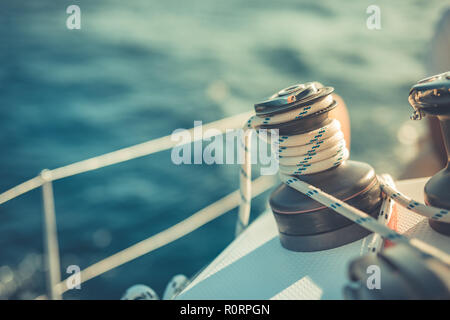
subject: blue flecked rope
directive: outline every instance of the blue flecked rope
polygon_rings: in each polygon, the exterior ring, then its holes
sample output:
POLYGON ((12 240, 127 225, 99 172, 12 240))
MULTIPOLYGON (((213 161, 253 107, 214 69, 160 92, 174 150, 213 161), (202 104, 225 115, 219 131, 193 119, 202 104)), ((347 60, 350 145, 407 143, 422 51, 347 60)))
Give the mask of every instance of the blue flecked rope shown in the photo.
MULTIPOLYGON (((388 196, 384 195, 383 199, 378 218, 377 217, 378 222, 383 224, 387 226, 391 219, 394 206, 394 201, 388 196)), ((370 242, 368 246, 368 253, 376 253, 380 251, 383 247, 383 240, 379 233, 374 233, 370 242)), ((394 181, 390 175, 386 174, 382 174, 381 177, 384 181, 386 183, 393 187, 395 187, 394 181)))
POLYGON ((391 229, 384 224, 379 222, 374 218, 360 210, 351 206, 344 202, 328 194, 317 188, 302 181, 295 177, 280 174, 282 181, 290 186, 315 200, 320 203, 332 209, 336 212, 367 229, 371 231, 379 234, 385 239, 387 239, 395 243, 403 243, 416 248, 442 261, 448 265, 450 265, 450 256, 438 249, 430 246, 417 239, 411 239, 391 229))
MULTIPOLYGON (((308 138, 307 134, 286 137, 281 137, 279 146, 281 150, 293 150, 293 154, 285 152, 280 160, 280 177, 282 181, 291 187, 315 200, 354 222, 369 230, 378 234, 382 237, 396 243, 403 243, 409 245, 450 265, 450 255, 417 239, 411 239, 389 228, 385 222, 380 221, 361 211, 309 184, 300 180, 297 176, 310 173, 308 169, 314 164, 309 158, 314 149, 318 148, 323 144, 333 148, 338 141, 343 140, 343 136, 332 143, 325 144, 326 140, 331 138, 323 135, 326 130, 319 129, 320 134, 315 133, 310 143, 290 146, 281 144, 287 140, 301 139, 308 138), (285 154, 289 154, 286 158, 298 156, 298 153, 302 154, 296 168, 307 168, 303 170, 290 172, 283 172, 283 161, 286 161, 285 154)), ((239 209, 239 216, 236 231, 237 235, 248 225, 251 201, 251 155, 250 151, 251 131, 244 135, 244 142, 242 146, 244 150, 245 160, 240 172, 241 202, 239 209)), ((380 179, 383 190, 389 198, 415 212, 438 220, 447 221, 448 215, 446 210, 426 206, 416 201, 411 200, 380 179)), ((253 128, 257 129, 263 124, 277 124, 289 121, 299 116, 303 117, 309 113, 314 113, 326 107, 324 103, 329 98, 325 98, 320 105, 314 104, 309 108, 303 107, 301 112, 294 110, 276 116, 263 118, 256 116, 251 117, 244 128, 248 130, 253 128)), ((336 156, 340 159, 327 164, 322 171, 340 164, 348 157, 348 149, 346 156, 335 154, 332 158, 336 156)), ((385 201, 383 205, 391 205, 385 201)), ((324 160, 315 163, 324 162, 324 160)))
MULTIPOLYGON (((323 127, 304 134, 285 136, 279 137, 278 141, 272 141, 273 145, 277 147, 277 154, 280 166, 280 172, 288 174, 294 174, 298 175, 309 174, 322 171, 338 165, 348 158, 348 150, 345 145, 345 140, 338 121, 334 120, 323 127)), ((333 96, 329 95, 310 105, 291 110, 280 114, 270 116, 260 117, 256 115, 252 116, 246 123, 244 127, 244 136, 241 146, 244 152, 244 161, 240 171, 240 186, 241 204, 239 208, 238 221, 236 229, 236 234, 238 234, 248 225, 250 213, 251 187, 251 137, 255 129, 257 133, 262 125, 272 124, 279 124, 301 118, 322 110, 330 106, 333 102, 333 96)))
POLYGON ((450 223, 450 216, 449 211, 431 206, 428 206, 412 199, 403 194, 390 185, 384 181, 380 179, 380 184, 383 192, 391 198, 397 203, 410 210, 418 214, 434 220, 450 223))

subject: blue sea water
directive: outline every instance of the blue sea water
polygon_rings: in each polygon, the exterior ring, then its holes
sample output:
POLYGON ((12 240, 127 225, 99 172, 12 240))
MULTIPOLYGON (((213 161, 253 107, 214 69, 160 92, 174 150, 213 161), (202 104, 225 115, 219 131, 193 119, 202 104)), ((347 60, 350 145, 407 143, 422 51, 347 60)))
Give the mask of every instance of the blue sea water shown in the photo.
MULTIPOLYGON (((220 1, 194 0, 185 1, 51 0, 29 1, 3 0, 0 4, 0 193, 36 175, 44 168, 54 168, 171 133, 175 128, 192 128, 194 120, 211 121, 249 110, 255 102, 292 83, 316 80, 334 87, 347 103, 352 123, 352 158, 370 162, 378 172, 390 172, 395 176, 414 153, 414 146, 403 143, 399 131, 412 113, 406 99, 410 86, 425 75, 427 55, 434 28, 448 1, 301 1, 295 0, 271 1, 220 1), (82 30, 68 30, 66 8, 72 4, 80 5, 82 15, 82 30), (381 30, 368 30, 366 8, 372 4, 381 6, 381 30)), ((237 166, 173 165, 168 151, 55 182, 56 208, 63 278, 67 266, 75 264, 83 268, 178 222, 238 187, 237 166)), ((150 285, 160 294, 171 277, 178 273, 193 275, 216 256, 233 238, 236 209, 182 239, 83 284, 82 289, 69 291, 64 297, 70 299, 118 299, 129 286, 139 283, 150 285)), ((43 247, 41 190, 36 190, 0 206, 0 298, 29 299, 45 292, 42 258, 43 247)), ((252 212, 253 218, 266 207, 267 193, 256 200, 252 212)))

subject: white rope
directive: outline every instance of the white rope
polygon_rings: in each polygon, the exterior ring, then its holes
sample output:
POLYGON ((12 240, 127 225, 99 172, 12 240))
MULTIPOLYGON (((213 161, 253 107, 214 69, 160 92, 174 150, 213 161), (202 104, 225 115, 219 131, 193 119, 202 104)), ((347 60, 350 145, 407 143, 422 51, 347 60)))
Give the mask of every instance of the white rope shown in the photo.
MULTIPOLYGON (((388 196, 384 195, 383 201, 381 207, 378 218, 378 222, 383 224, 387 226, 391 220, 393 210, 394 206, 394 201, 388 196)), ((368 248, 369 253, 376 253, 380 251, 383 247, 383 240, 379 233, 373 233, 372 239, 369 243, 368 248)), ((394 182, 391 176, 387 174, 382 174, 381 176, 388 185, 395 186, 394 182)), ((379 179, 380 181, 380 176, 379 179)))
POLYGON ((243 136, 244 142, 243 146, 244 152, 244 161, 241 167, 240 178, 240 203, 238 211, 238 216, 235 234, 238 236, 245 228, 249 224, 250 209, 251 203, 250 199, 251 191, 251 152, 249 152, 251 145, 251 141, 252 131, 245 131, 243 136))
POLYGON ((391 185, 382 179, 380 180, 382 191, 386 194, 396 202, 402 206, 418 214, 426 217, 431 219, 443 222, 450 223, 450 216, 449 211, 431 206, 428 206, 422 203, 412 199, 398 191, 395 187, 391 185))
MULTIPOLYGON (((272 145, 278 149, 279 167, 281 173, 289 175, 298 175, 309 174, 323 171, 338 165, 347 159, 349 155, 339 121, 334 119, 322 127, 306 133, 296 135, 280 136, 278 141, 271 141, 272 145)), ((247 134, 248 130, 257 130, 263 125, 272 125, 299 119, 322 110, 328 107, 334 102, 331 94, 309 105, 294 109, 283 113, 261 117, 256 115, 251 117, 247 122, 244 128, 245 132, 242 146, 244 150, 245 160, 241 167, 240 177, 241 193, 242 202, 239 208, 239 216, 236 229, 237 236, 248 224, 250 213, 250 202, 248 201, 251 190, 248 183, 251 179, 251 169, 250 134, 247 134)), ((308 88, 312 91, 318 88, 317 83, 310 83, 308 88)))
MULTIPOLYGON (((348 158, 348 153, 338 121, 334 119, 331 123, 317 130, 299 135, 280 137, 279 143, 280 161, 280 177, 283 182, 370 231, 377 233, 382 237, 396 243, 404 243, 414 247, 450 265, 450 256, 438 249, 430 246, 417 239, 410 239, 389 228, 384 221, 380 222, 369 215, 361 211, 309 184, 300 180, 297 176, 323 171, 338 165, 348 158)), ((327 108, 333 101, 332 96, 328 96, 310 105, 272 116, 263 117, 253 116, 247 122, 245 129, 256 129, 265 124, 278 124, 298 119, 327 108)), ((251 161, 243 164, 241 168, 241 194, 242 200, 239 212, 238 230, 242 230, 248 222, 250 211, 249 193, 251 195, 251 187, 246 180, 251 178, 251 161)), ((435 208, 431 209, 404 196, 384 183, 383 188, 389 197, 396 201, 398 200, 409 209, 422 214, 427 212, 428 216, 445 220, 447 214, 445 210, 435 208)), ((244 152, 248 153, 244 159, 250 160, 250 149, 246 139, 244 145, 244 152)), ((384 208, 391 210, 389 201, 384 203, 384 208)), ((309 84, 310 90, 315 91, 314 87, 309 84)))
POLYGON ((428 250, 429 247, 421 241, 417 239, 412 240, 393 230, 378 221, 369 215, 358 209, 353 207, 342 201, 328 194, 317 188, 302 181, 295 177, 280 174, 281 180, 290 186, 315 200, 320 203, 332 209, 343 216, 365 228, 371 231, 379 234, 384 238, 396 243, 403 243, 416 248, 450 265, 450 256, 444 252, 435 248, 432 250, 428 250))

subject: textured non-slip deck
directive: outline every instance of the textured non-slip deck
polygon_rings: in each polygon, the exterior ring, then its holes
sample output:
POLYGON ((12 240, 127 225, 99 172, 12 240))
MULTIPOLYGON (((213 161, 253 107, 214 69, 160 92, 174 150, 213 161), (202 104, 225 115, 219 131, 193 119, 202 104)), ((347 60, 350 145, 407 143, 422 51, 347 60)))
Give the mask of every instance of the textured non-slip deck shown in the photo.
MULTIPOLYGON (((347 281, 347 272, 348 262, 367 251, 367 242, 371 236, 350 244, 329 250, 314 252, 294 252, 284 249, 280 244, 275 222, 271 212, 267 211, 258 218, 211 263, 194 280, 176 299, 343 299, 342 290, 347 281)), ((398 224, 398 231, 410 237, 418 238, 450 254, 450 242, 448 238, 435 232, 429 227, 427 219, 403 208, 398 206, 399 219, 398 224)), ((400 181, 396 183, 399 190, 412 198, 423 201, 423 188, 428 178, 400 181)))

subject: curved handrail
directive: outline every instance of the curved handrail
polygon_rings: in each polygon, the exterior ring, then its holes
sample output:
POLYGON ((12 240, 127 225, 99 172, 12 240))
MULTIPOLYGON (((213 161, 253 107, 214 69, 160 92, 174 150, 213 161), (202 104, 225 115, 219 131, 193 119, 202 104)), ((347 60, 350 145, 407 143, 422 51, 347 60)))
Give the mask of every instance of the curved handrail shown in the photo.
MULTIPOLYGON (((108 257, 84 269, 78 276, 81 284, 117 267, 166 245, 194 231, 209 222, 219 217, 237 207, 241 201, 239 190, 235 191, 204 208, 198 211, 184 220, 158 233, 108 257)), ((262 176, 252 181, 252 198, 257 196, 264 192, 274 185, 277 180, 275 176, 262 176)), ((71 283, 75 276, 71 275, 66 279, 60 282, 56 286, 56 290, 60 295, 69 290, 67 282, 71 283)), ((40 296, 36 299, 45 299, 47 296, 40 296)))
MULTIPOLYGON (((23 194, 42 186, 47 181, 53 181, 86 172, 98 169, 152 154, 158 152, 170 149, 179 144, 177 141, 172 141, 171 136, 170 135, 151 140, 115 151, 54 169, 45 171, 45 177, 39 176, 35 177, 16 186, 0 194, 0 205, 23 194)), ((240 129, 245 121, 252 115, 252 112, 246 112, 209 123, 203 126, 205 132, 212 132, 207 129, 214 128, 223 133, 228 129, 240 129)), ((190 142, 211 138, 213 134, 207 135, 206 134, 202 137, 195 137, 190 142)), ((194 128, 187 131, 193 133, 194 128)))
MULTIPOLYGON (((43 170, 40 175, 22 183, 0 194, 0 205, 8 201, 39 187, 43 188, 43 194, 45 226, 45 246, 47 263, 50 267, 47 275, 49 286, 49 294, 52 299, 59 299, 65 290, 61 288, 59 258, 54 205, 54 197, 52 189, 52 181, 61 179, 134 159, 172 148, 181 144, 177 141, 173 141, 171 135, 152 140, 71 164, 51 170, 43 170)), ((101 274, 119 265, 134 259, 148 252, 166 244, 196 229, 195 224, 188 226, 191 220, 187 220, 168 229, 176 231, 180 228, 193 229, 185 234, 181 232, 179 236, 163 232, 103 260, 84 270, 85 281, 101 274), (155 244, 151 240, 159 240, 158 236, 166 240, 161 244, 155 244)), ((211 138, 224 133, 228 130, 238 129, 242 128, 242 124, 251 116, 253 112, 246 112, 237 115, 215 121, 204 125, 205 132, 201 136, 194 135, 188 143, 211 138)), ((209 221, 204 218, 197 221, 193 215, 191 223, 204 221, 202 225, 209 221)), ((188 130, 192 137, 195 127, 188 130)), ((202 210, 197 215, 204 214, 202 210)), ((209 213, 208 206, 205 212, 209 213)), ((215 219, 213 214, 211 219, 215 219)))

